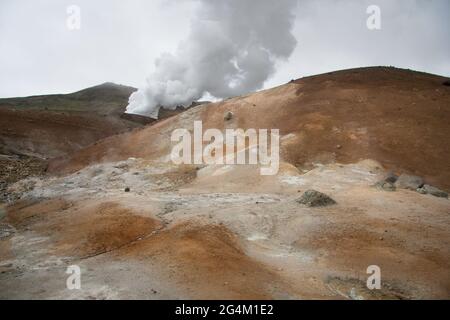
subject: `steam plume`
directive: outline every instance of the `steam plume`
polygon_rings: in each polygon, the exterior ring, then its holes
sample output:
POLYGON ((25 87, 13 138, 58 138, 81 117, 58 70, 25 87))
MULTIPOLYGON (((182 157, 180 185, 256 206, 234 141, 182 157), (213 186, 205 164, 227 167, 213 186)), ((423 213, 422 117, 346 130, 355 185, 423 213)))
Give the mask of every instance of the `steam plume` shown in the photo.
POLYGON ((296 4, 296 0, 199 0, 199 9, 191 24, 191 29, 187 40, 180 43, 174 54, 164 53, 155 62, 155 70, 147 79, 146 85, 130 96, 126 112, 144 115, 157 118, 160 107, 174 109, 178 106, 188 106, 207 93, 218 98, 222 98, 244 94, 261 88, 268 77, 274 73, 276 60, 288 58, 293 51, 297 42, 291 33, 294 17, 292 12, 296 4))

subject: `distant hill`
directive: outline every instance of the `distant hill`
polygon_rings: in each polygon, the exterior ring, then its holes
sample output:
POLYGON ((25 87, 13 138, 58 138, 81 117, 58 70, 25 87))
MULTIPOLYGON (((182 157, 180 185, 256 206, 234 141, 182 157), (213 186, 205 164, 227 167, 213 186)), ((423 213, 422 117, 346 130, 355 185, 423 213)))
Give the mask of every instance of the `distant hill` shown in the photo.
MULTIPOLYGON (((138 115, 125 114, 129 96, 138 89, 128 86, 120 85, 109 82, 68 94, 43 95, 26 97, 0 99, 0 154, 9 155, 24 155, 42 158, 51 158, 68 154, 103 138, 156 122, 154 119, 138 115)), ((167 110, 161 109, 159 121, 185 111, 183 107, 175 110, 167 110)), ((193 106, 203 103, 193 103, 193 106)))
POLYGON ((67 94, 44 95, 25 97, 0 99, 0 107, 6 107, 17 110, 49 111, 58 112, 90 112, 101 115, 112 114, 119 114, 123 113, 128 102, 128 97, 137 89, 132 87, 110 83, 105 83, 100 85, 81 90, 73 93, 67 94))
POLYGON ((22 155, 35 156, 41 158, 49 158, 64 155, 91 144, 102 138, 141 126, 141 123, 121 118, 128 102, 128 98, 135 88, 109 83, 100 85, 69 94, 48 95, 14 98, 0 99, 0 154, 13 155, 22 155))

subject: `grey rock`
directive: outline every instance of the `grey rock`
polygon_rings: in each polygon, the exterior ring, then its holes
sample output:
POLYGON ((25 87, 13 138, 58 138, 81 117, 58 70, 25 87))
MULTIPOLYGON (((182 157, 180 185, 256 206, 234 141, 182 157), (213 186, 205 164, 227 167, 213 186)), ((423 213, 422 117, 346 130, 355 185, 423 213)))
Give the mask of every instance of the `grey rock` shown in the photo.
POLYGON ((417 193, 418 192, 422 194, 429 194, 438 197, 448 198, 448 193, 437 188, 433 186, 425 184, 423 187, 417 189, 417 193))
POLYGON ((395 183, 396 188, 403 189, 417 190, 417 189, 422 187, 424 184, 424 182, 422 178, 417 176, 411 175, 403 174, 401 175, 400 175, 395 183))
POLYGON ((231 111, 229 111, 225 113, 224 118, 225 121, 228 121, 232 119, 234 115, 231 111))
POLYGON ((388 182, 384 180, 383 180, 376 183, 375 186, 376 187, 381 190, 387 191, 391 191, 391 192, 396 190, 396 189, 395 185, 391 182, 388 182))
POLYGON ((0 239, 3 239, 8 237, 14 234, 15 233, 15 229, 11 226, 8 224, 3 223, 1 224, 0 225, 0 239))
POLYGON ((309 207, 313 207, 326 206, 336 204, 336 201, 331 198, 327 195, 323 193, 319 192, 315 190, 308 190, 304 192, 300 198, 296 200, 298 203, 303 204, 309 207))
POLYGON ((417 188, 416 191, 421 194, 427 194, 426 190, 422 187, 421 188, 417 188))
POLYGON ((388 182, 393 184, 394 183, 398 180, 398 176, 394 173, 391 171, 387 173, 384 179, 384 181, 388 182))

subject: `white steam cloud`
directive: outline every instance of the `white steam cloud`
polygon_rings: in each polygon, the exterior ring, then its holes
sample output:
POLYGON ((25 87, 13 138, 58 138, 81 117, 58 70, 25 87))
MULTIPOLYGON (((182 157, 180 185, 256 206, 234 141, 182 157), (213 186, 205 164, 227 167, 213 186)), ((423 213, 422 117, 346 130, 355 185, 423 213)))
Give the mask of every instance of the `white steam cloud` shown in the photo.
POLYGON ((224 98, 244 94, 261 88, 270 75, 274 73, 276 60, 287 59, 293 51, 297 43, 291 32, 295 18, 293 13, 297 0, 199 0, 200 4, 198 12, 192 21, 189 38, 179 44, 175 54, 163 53, 155 62, 155 70, 147 79, 146 85, 131 95, 126 112, 157 118, 160 107, 171 109, 181 106, 188 106, 208 93, 217 98, 224 98))

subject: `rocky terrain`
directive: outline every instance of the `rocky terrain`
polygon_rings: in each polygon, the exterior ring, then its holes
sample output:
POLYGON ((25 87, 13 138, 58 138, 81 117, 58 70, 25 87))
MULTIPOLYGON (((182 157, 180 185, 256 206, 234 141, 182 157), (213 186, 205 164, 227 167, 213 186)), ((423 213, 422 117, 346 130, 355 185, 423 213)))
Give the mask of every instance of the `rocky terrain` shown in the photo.
MULTIPOLYGON (((46 174, 37 172, 25 163, 31 174, 15 173, 17 179, 3 173, 5 196, 0 211, 0 299, 180 299, 450 299, 450 204, 447 193, 450 189, 449 125, 450 91, 445 78, 407 70, 380 67, 348 70, 299 79, 279 87, 215 103, 199 105, 165 119, 90 142, 75 150, 51 154, 46 174), (281 161, 278 175, 261 177, 258 165, 175 165, 170 160, 170 133, 177 128, 192 129, 194 120, 202 120, 204 128, 278 128, 281 135, 281 161), (67 266, 78 265, 82 270, 80 291, 66 288, 67 266), (370 265, 380 266, 381 289, 370 290, 366 285, 370 265)), ((44 150, 53 144, 37 142, 34 150, 44 150)), ((87 142, 81 134, 77 143, 87 142)))

